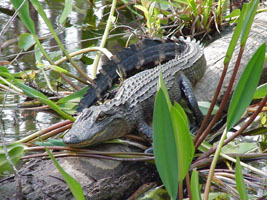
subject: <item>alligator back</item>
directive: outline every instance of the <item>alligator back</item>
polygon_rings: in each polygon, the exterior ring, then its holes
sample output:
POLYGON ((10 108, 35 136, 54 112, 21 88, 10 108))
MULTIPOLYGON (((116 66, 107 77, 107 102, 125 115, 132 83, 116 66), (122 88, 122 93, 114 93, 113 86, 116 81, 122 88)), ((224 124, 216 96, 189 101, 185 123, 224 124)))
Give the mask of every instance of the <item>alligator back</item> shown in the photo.
POLYGON ((111 60, 109 60, 105 63, 94 81, 95 82, 87 91, 87 92, 81 100, 77 109, 78 112, 80 112, 85 108, 89 107, 93 104, 110 88, 111 88, 114 83, 118 81, 119 77, 117 70, 126 78, 135 74, 139 72, 144 69, 152 68, 160 63, 162 64, 174 58, 184 52, 186 47, 185 43, 181 39, 177 42, 170 40, 160 40, 144 39, 144 40, 132 45, 128 48, 124 48, 121 52, 119 52, 112 56, 111 60))
MULTIPOLYGON (((173 59, 165 63, 154 68, 143 71, 125 80, 114 98, 110 103, 116 106, 120 106, 124 104, 130 105, 130 107, 134 107, 136 105, 147 101, 148 104, 153 103, 157 88, 159 73, 161 69, 163 76, 164 80, 168 89, 172 89, 176 81, 178 76, 183 72, 194 86, 203 75, 206 69, 206 62, 203 51, 203 47, 199 43, 194 40, 194 41, 179 39, 184 42, 184 51, 178 55, 173 59), (146 99, 151 99, 151 101, 149 100, 146 99)), ((176 91, 172 93, 176 96, 176 91)), ((175 96, 173 100, 178 99, 175 96)), ((175 88, 173 89, 177 90, 180 88, 175 88)))

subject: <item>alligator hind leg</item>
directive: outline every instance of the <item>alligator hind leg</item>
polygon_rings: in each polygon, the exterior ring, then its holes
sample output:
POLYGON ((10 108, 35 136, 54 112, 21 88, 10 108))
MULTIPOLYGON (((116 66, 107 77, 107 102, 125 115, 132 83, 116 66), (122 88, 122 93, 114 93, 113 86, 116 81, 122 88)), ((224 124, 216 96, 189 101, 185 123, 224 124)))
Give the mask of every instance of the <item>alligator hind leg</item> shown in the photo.
POLYGON ((203 116, 200 110, 195 96, 193 90, 191 83, 187 77, 182 73, 181 73, 178 82, 179 80, 179 86, 184 97, 195 118, 197 124, 200 128, 200 126, 203 120, 203 116))

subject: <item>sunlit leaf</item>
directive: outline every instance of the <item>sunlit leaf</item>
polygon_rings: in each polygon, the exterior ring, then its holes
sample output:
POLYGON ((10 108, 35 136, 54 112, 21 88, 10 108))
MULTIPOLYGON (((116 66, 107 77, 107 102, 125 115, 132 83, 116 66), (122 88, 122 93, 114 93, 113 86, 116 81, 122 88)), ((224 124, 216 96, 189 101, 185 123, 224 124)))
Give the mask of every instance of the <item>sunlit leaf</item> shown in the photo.
POLYGON ((86 92, 90 86, 87 86, 82 89, 77 91, 72 94, 60 99, 57 103, 62 104, 72 100, 76 100, 74 101, 79 102, 80 100, 86 92))
POLYGON ((254 54, 248 63, 246 67, 239 80, 230 103, 229 110, 227 118, 227 131, 231 129, 233 126, 240 118, 244 112, 251 101, 253 96, 255 92, 255 90, 259 82, 260 77, 264 61, 265 54, 265 50, 266 48, 265 43, 263 43, 254 54))
POLYGON ((83 193, 82 187, 81 186, 74 178, 64 171, 64 170, 59 164, 56 160, 53 155, 47 147, 46 150, 50 157, 53 162, 61 174, 68 185, 72 193, 75 198, 76 199, 83 200, 85 199, 83 193))
POLYGON ((238 156, 236 159, 236 162, 235 175, 236 185, 237 189, 240 196, 240 199, 243 200, 248 200, 248 197, 245 185, 243 176, 242 171, 241 165, 240 164, 240 160, 238 156))
MULTIPOLYGON (((24 153, 24 145, 19 143, 13 143, 15 144, 8 145, 7 148, 8 153, 10 158, 14 165, 18 164, 17 163, 23 155, 24 153)), ((0 146, 0 173, 1 175, 4 171, 8 171, 12 172, 13 171, 12 168, 9 163, 7 159, 4 151, 3 146, 0 146)))

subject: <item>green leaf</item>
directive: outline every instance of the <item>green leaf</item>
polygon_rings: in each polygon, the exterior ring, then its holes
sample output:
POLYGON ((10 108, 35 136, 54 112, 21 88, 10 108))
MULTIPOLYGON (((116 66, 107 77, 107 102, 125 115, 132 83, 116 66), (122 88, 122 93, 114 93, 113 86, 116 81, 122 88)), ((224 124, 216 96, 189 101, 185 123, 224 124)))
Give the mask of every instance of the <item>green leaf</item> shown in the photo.
POLYGON ((54 157, 48 148, 46 148, 46 150, 50 157, 53 162, 61 174, 68 185, 72 193, 75 198, 75 199, 79 200, 83 200, 85 199, 83 193, 82 187, 80 185, 74 178, 64 171, 64 170, 59 164, 54 157))
POLYGON ((256 14, 256 11, 258 6, 259 0, 255 0, 248 3, 248 9, 245 17, 244 24, 242 28, 241 41, 241 46, 244 46, 246 41, 252 25, 254 18, 256 14))
MULTIPOLYGON (((28 1, 26 1, 19 11, 19 14, 18 15, 23 23, 29 31, 33 34, 35 34, 35 27, 34 23, 31 18, 29 14, 29 5, 28 1)), ((11 0, 11 2, 16 10, 17 10, 24 0, 11 0)))
POLYGON ((60 99, 61 100, 57 101, 57 103, 62 104, 67 102, 71 100, 75 100, 76 102, 80 102, 79 101, 83 96, 86 92, 90 86, 87 86, 82 89, 77 91, 72 94, 60 99))
POLYGON ((60 24, 64 24, 65 21, 72 10, 72 0, 65 0, 64 9, 62 14, 59 20, 60 24))
POLYGON ((35 41, 32 35, 33 34, 27 33, 22 33, 24 34, 20 34, 19 38, 19 42, 18 43, 19 47, 25 51, 27 50, 35 44, 35 41))
POLYGON ((159 88, 156 96, 154 105, 153 122, 153 144, 155 160, 156 166, 159 173, 161 179, 164 185, 172 199, 175 199, 177 195, 178 181, 178 164, 174 134, 174 130, 172 124, 171 114, 170 113, 168 104, 162 88, 159 88))
MULTIPOLYGON (((18 164, 17 163, 23 155, 24 154, 24 150, 25 146, 23 144, 19 143, 13 143, 15 144, 8 145, 7 148, 8 153, 10 158, 14 165, 18 164)), ((12 172, 13 171, 12 168, 9 163, 5 155, 4 151, 3 146, 0 146, 0 174, 1 174, 6 171, 8 171, 12 172)))
POLYGON ((163 92, 166 99, 169 110, 171 109, 172 105, 169 97, 167 88, 165 82, 164 83, 162 72, 160 71, 159 79, 158 88, 159 89, 161 88, 163 92))
POLYGON ((176 105, 171 108, 171 113, 172 123, 174 130, 174 134, 176 145, 177 150, 178 168, 178 172, 179 182, 183 180, 188 172, 191 163, 193 158, 194 152, 194 146, 190 132, 187 118, 185 113, 181 107, 178 103, 174 103, 176 105))
POLYGON ((72 121, 75 121, 75 118, 67 114, 60 109, 58 105, 57 105, 52 101, 49 99, 42 93, 30 87, 23 84, 24 83, 19 83, 17 80, 15 83, 27 96, 38 99, 39 100, 43 103, 46 104, 52 109, 62 116, 63 118, 68 119, 72 121))
POLYGON ((222 18, 225 19, 231 18, 235 17, 240 16, 240 12, 241 14, 240 9, 236 9, 233 11, 228 15, 222 18))
MULTIPOLYGON (((211 104, 210 102, 202 101, 198 101, 198 105, 203 115, 206 115, 211 104)), ((218 106, 215 105, 213 109, 212 114, 216 114, 216 113, 218 110, 219 109, 218 106)))
POLYGON ((236 123, 240 118, 251 101, 254 94, 256 88, 259 82, 260 77, 264 61, 266 47, 264 42, 258 49, 252 57, 248 63, 244 71, 241 76, 239 81, 236 87, 232 98, 230 103, 228 115, 227 120, 227 131, 231 129, 236 123))
POLYGON ((267 94, 267 83, 266 83, 264 84, 263 84, 258 87, 257 88, 254 94, 253 99, 263 99, 267 94))
POLYGON ((235 179, 236 181, 236 186, 241 200, 248 200, 248 197, 245 185, 244 180, 242 173, 242 169, 240 164, 240 160, 238 156, 236 159, 235 179))
POLYGON ((201 200, 201 193, 200 189, 199 180, 198 172, 194 169, 192 173, 190 186, 192 193, 191 191, 192 195, 192 199, 195 200, 201 200))
POLYGON ((62 142, 64 141, 61 139, 55 139, 49 138, 44 142, 35 141, 34 144, 38 145, 39 146, 66 146, 66 144, 62 142))
POLYGON ((244 4, 242 10, 236 27, 232 36, 232 37, 231 41, 227 50, 226 56, 224 60, 224 65, 228 64, 232 58, 233 52, 237 43, 243 27, 244 23, 248 8, 247 4, 244 4))

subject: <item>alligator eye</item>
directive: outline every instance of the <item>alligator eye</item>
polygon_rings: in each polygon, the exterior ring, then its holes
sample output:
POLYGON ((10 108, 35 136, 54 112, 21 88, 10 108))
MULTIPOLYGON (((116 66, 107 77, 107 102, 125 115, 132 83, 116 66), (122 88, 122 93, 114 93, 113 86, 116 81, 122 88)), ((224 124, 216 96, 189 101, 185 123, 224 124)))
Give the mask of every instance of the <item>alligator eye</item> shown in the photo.
POLYGON ((106 114, 102 111, 101 111, 98 116, 97 119, 97 121, 101 121, 105 119, 104 118, 106 117, 106 114))

